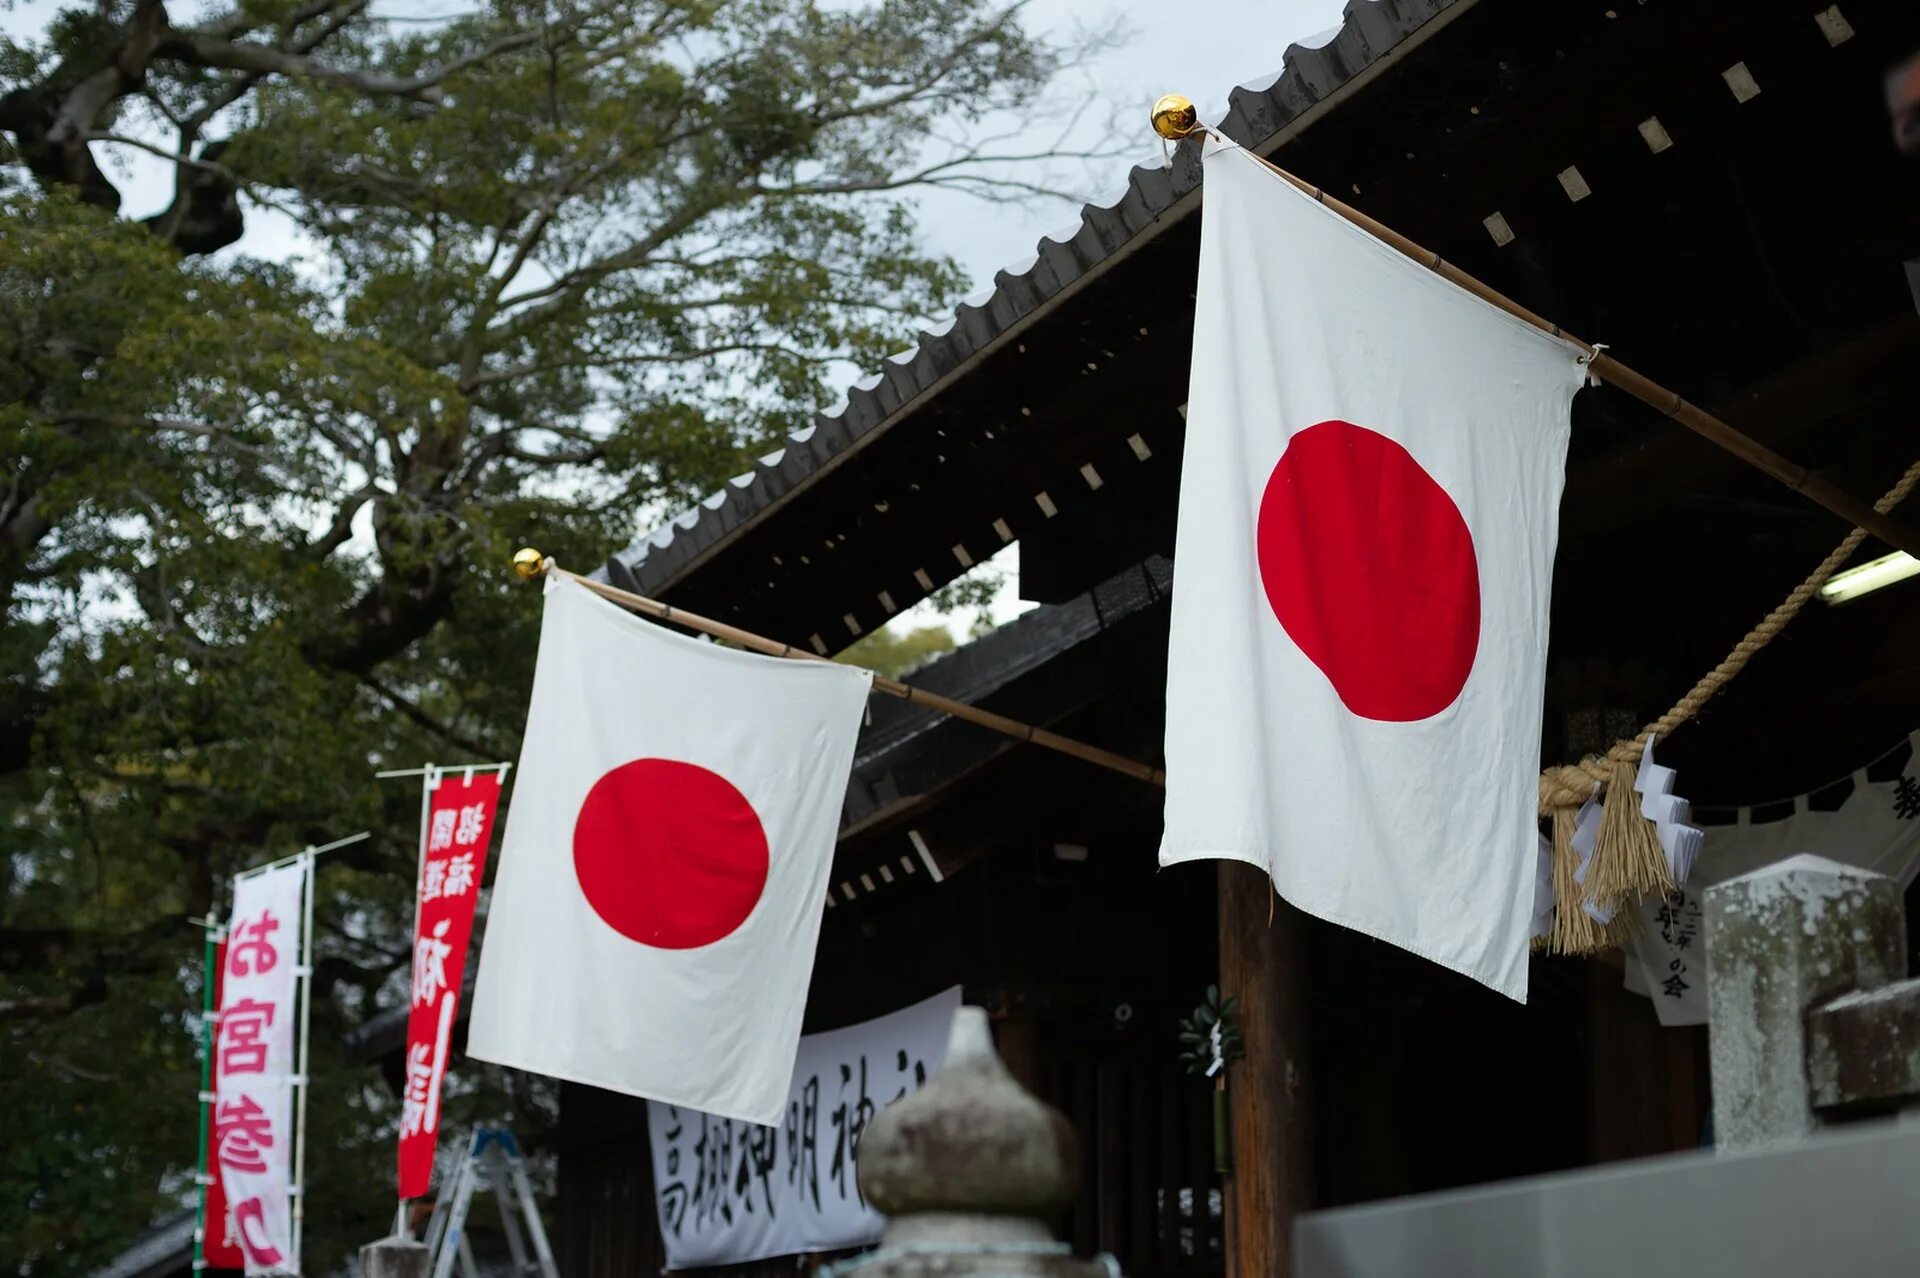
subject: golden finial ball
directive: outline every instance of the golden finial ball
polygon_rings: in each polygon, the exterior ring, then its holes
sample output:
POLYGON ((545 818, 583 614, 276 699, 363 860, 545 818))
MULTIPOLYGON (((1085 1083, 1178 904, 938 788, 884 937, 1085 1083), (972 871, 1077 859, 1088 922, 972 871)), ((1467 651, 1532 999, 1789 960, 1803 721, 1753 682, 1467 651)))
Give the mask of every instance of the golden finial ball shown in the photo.
POLYGON ((1157 99, 1151 108, 1151 120, 1154 130, 1163 138, 1176 141, 1191 135, 1198 126, 1197 111, 1191 99, 1179 94, 1166 94, 1157 99))
POLYGON ((518 577, 524 581, 529 581, 540 575, 544 568, 545 559, 540 551, 531 547, 525 547, 516 552, 512 560, 513 568, 518 577))

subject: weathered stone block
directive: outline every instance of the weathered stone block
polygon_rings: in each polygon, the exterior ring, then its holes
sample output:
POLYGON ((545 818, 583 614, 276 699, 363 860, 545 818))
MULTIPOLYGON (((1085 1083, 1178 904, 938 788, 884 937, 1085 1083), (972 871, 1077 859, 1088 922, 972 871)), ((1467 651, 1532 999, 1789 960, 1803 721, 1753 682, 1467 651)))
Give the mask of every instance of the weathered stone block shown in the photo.
POLYGON ((428 1271, 428 1250, 423 1243, 409 1238, 390 1237, 362 1246, 359 1255, 357 1278, 426 1278, 428 1271))
POLYGON ((1887 877, 1811 855, 1799 855, 1711 888, 1705 894, 1709 960, 1710 1052, 1716 1145, 1725 1151, 1741 1150, 1804 1138, 1819 1126, 1810 1087, 1807 1028, 1810 1010, 1844 993, 1886 986, 1904 976, 1904 917, 1899 886, 1887 877))
POLYGON ((1850 993, 1815 1009, 1810 1016, 1808 1064, 1813 1103, 1821 1108, 1891 1103, 1920 1099, 1920 981, 1911 979, 1879 988, 1850 993))

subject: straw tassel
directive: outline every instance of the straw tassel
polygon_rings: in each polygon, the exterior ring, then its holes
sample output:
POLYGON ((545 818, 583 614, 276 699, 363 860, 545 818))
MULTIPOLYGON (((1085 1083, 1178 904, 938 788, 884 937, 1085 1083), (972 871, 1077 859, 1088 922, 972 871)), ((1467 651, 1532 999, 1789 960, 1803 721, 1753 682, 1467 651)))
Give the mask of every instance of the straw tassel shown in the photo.
POLYGON ((1627 913, 1633 897, 1669 892, 1674 886, 1654 824, 1641 815, 1639 792, 1635 789, 1636 769, 1632 762, 1616 759, 1610 767, 1593 861, 1585 880, 1588 898, 1598 904, 1613 904, 1620 913, 1627 913))
POLYGON ((1606 927, 1602 948, 1619 948, 1630 942, 1642 934, 1645 929, 1645 922, 1637 899, 1623 899, 1616 904, 1612 919, 1606 927))
POLYGON ((1603 947, 1600 926, 1582 907, 1584 898, 1581 886, 1574 881, 1579 859, 1571 844, 1578 809, 1558 806, 1551 811, 1553 892, 1555 905, 1551 942, 1552 952, 1565 955, 1583 955, 1593 953, 1603 947))

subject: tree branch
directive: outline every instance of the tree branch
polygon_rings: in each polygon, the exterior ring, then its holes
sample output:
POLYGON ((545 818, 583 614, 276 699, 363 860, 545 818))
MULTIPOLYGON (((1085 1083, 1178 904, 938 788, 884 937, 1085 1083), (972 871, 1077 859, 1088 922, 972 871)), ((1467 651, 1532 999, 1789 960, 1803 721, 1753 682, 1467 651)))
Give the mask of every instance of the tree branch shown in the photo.
POLYGON ((315 561, 325 560, 352 536, 351 523, 362 507, 379 496, 379 490, 370 483, 342 501, 327 532, 307 545, 304 550, 307 557, 315 561))
POLYGON ((380 96, 394 96, 437 105, 444 97, 440 86, 449 76, 502 54, 538 42, 539 32, 519 32, 501 38, 472 53, 453 60, 419 77, 398 77, 328 65, 282 48, 245 41, 228 40, 195 32, 185 32, 161 43, 155 54, 205 68, 218 68, 257 74, 280 74, 333 84, 380 96))
POLYGON ((51 962, 80 949, 93 950, 102 970, 154 970, 159 963, 139 955, 154 939, 175 932, 181 924, 180 916, 168 916, 133 930, 113 932, 62 925, 49 927, 0 927, 0 971, 44 970, 51 962), (139 963, 137 969, 127 965, 139 963))
POLYGON ((104 1001, 108 992, 106 981, 102 978, 90 981, 63 994, 51 996, 39 996, 0 1001, 0 1023, 31 1019, 48 1019, 66 1015, 82 1007, 104 1001))
POLYGON ((466 735, 442 722, 372 674, 364 673, 359 676, 359 681, 391 707, 416 724, 469 754, 484 758, 503 758, 507 752, 492 744, 466 735))
POLYGON ((815 363, 829 363, 835 358, 832 354, 806 353, 775 341, 746 342, 742 341, 674 351, 649 352, 618 356, 590 352, 575 358, 524 364, 476 374, 469 389, 475 390, 525 377, 575 368, 603 368, 686 364, 726 354, 776 353, 815 363))
POLYGON ((204 423, 181 418, 151 417, 128 414, 66 414, 55 418, 55 425, 100 427, 112 430, 141 431, 157 434, 174 433, 208 440, 213 447, 248 458, 290 480, 300 480, 308 477, 288 466, 281 453, 235 439, 233 435, 244 428, 240 422, 204 423))

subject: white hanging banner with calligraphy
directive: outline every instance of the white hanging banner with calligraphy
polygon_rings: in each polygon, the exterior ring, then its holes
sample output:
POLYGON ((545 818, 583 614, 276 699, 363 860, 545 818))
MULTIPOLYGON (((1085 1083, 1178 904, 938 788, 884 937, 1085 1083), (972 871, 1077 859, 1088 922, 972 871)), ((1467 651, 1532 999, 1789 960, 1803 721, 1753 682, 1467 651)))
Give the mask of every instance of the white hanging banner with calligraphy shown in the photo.
POLYGON ((885 1219, 865 1202, 856 1182, 855 1155, 860 1134, 882 1108, 919 1088, 942 1064, 953 1017, 962 1002, 958 986, 897 1012, 843 1029, 801 1037, 784 1121, 776 1128, 729 1120, 657 1102, 649 1103, 649 1125, 658 1213, 669 1269, 728 1264, 869 1245, 879 1239, 885 1219))
POLYGON ((303 859, 237 880, 217 1025, 218 1076, 214 1122, 214 1151, 226 1193, 232 1236, 242 1250, 246 1275, 297 1273, 290 1200, 294 1138, 292 1094, 296 1064, 296 977, 301 964, 302 896, 311 862, 303 859))

